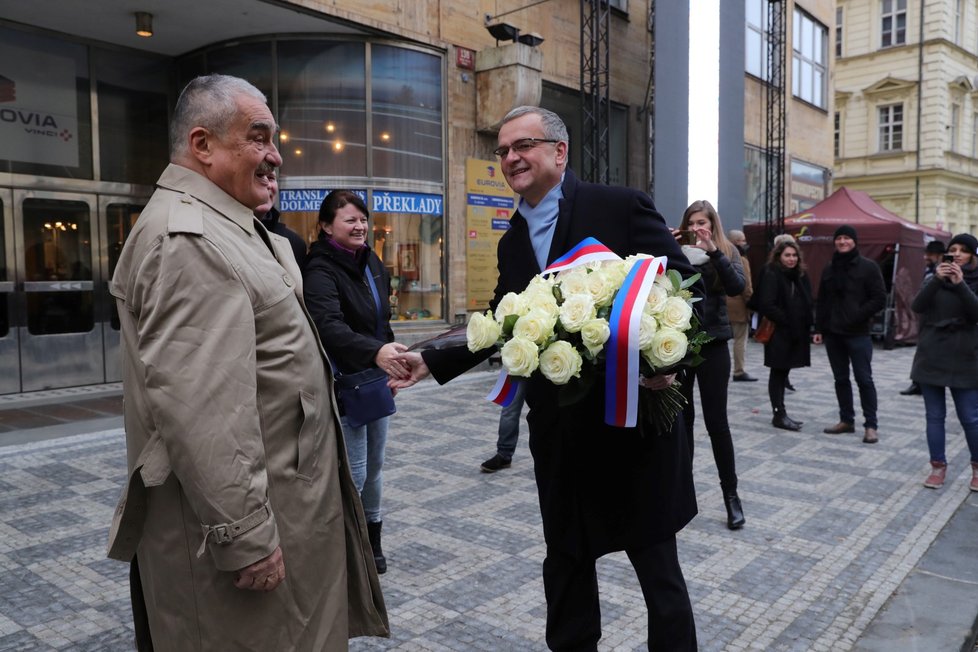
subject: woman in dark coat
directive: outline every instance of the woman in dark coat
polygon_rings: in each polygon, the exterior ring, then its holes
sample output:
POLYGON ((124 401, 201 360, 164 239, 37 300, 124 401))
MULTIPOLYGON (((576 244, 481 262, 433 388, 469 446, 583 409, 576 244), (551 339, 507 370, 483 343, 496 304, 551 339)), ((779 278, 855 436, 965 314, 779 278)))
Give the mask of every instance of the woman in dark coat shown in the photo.
MULTIPOLYGON (((711 441, 727 515, 727 524, 729 529, 740 529, 745 523, 742 505, 737 492, 738 481, 736 471, 734 448, 727 415, 727 395, 731 369, 731 357, 726 343, 734 336, 727 314, 727 296, 739 296, 744 291, 746 280, 738 251, 727 239, 718 214, 709 201, 702 200, 694 202, 685 210, 679 230, 695 233, 696 244, 683 246, 683 252, 701 274, 706 288, 706 296, 702 304, 702 328, 715 339, 703 346, 700 353, 703 359, 700 365, 684 373, 681 388, 687 402, 684 412, 684 416, 691 455, 693 451, 693 428, 695 413, 693 402, 693 382, 698 382, 704 422, 711 441)), ((683 234, 676 232, 677 239, 683 238, 683 234)))
MULTIPOLYGON (((310 248, 303 274, 305 302, 329 357, 339 373, 353 373, 377 366, 393 377, 408 372, 395 357, 407 347, 396 343, 389 322, 390 277, 382 262, 366 243, 369 213, 362 199, 351 191, 335 190, 324 199, 319 212, 319 238, 310 248), (377 293, 376 298, 366 275, 371 275, 377 293)), ((382 515, 381 510, 382 472, 389 417, 385 417, 354 428, 341 416, 352 477, 361 497, 378 573, 387 571, 381 544, 382 515)))
POLYGON ((804 270, 800 250, 794 241, 782 241, 773 250, 761 277, 757 303, 759 312, 775 325, 773 336, 764 346, 764 364, 770 369, 768 387, 769 395, 774 415, 771 425, 786 430, 799 431, 803 423, 792 419, 786 413, 784 401, 785 390, 790 369, 810 366, 810 328, 813 322, 813 302, 810 281, 804 270))
POLYGON ((960 234, 951 239, 948 249, 949 259, 938 265, 933 276, 923 286, 911 304, 912 309, 922 317, 918 342, 911 373, 912 380, 920 386, 925 405, 927 443, 929 448, 931 471, 924 483, 925 487, 937 489, 944 484, 947 465, 945 450, 946 388, 950 388, 956 411, 969 447, 972 471, 970 490, 978 492, 978 295, 978 240, 970 234, 960 234))

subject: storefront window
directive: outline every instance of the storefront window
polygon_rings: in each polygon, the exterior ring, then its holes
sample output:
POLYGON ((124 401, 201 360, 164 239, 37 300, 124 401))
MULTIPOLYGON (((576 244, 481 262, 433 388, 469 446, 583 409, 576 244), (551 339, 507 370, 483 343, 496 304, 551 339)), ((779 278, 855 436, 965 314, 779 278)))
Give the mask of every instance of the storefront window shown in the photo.
POLYGON ((373 45, 371 50, 372 130, 373 173, 375 177, 414 179, 441 182, 443 178, 442 149, 442 110, 441 61, 438 57, 413 50, 383 45, 373 45))
POLYGON ((0 61, 17 62, 8 67, 0 77, 0 140, 3 144, 0 171, 53 177, 93 179, 88 49, 81 45, 0 27, 0 61))
POLYGON ((272 48, 270 42, 251 42, 221 47, 206 53, 206 68, 208 72, 239 77, 247 80, 264 94, 271 105, 273 90, 273 67, 272 48))
POLYGON ((160 175, 168 160, 168 97, 164 89, 168 87, 168 60, 146 57, 132 53, 120 57, 118 52, 95 49, 93 55, 97 74, 100 156, 100 172, 103 180, 143 184, 153 184, 160 175))
POLYGON ((278 47, 280 148, 283 160, 283 175, 290 177, 366 177, 366 121, 365 44, 327 41, 280 41, 278 47))

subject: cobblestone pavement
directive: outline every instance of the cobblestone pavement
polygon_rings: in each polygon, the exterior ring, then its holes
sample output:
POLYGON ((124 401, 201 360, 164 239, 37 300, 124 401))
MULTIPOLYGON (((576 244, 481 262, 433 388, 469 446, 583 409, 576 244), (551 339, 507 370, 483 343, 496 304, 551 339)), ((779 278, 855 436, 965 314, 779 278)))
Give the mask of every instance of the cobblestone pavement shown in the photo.
MULTIPOLYGON (((742 531, 728 532, 708 437, 697 430, 695 475, 701 514, 680 534, 680 555, 693 602, 701 650, 858 650, 858 636, 919 559, 967 494, 967 455, 960 427, 949 421, 949 481, 940 492, 921 488, 927 462, 920 397, 901 397, 914 349, 876 350, 874 364, 880 399, 880 445, 867 446, 856 435, 828 436, 820 431, 838 418, 825 352, 813 349, 814 369, 794 370, 790 378, 799 391, 788 394, 788 414, 807 423, 800 434, 772 429, 765 382, 730 384, 730 413, 747 524, 742 531)), ((544 650, 544 600, 540 573, 544 549, 525 426, 512 468, 492 475, 479 473, 479 463, 493 452, 499 408, 483 400, 496 374, 476 371, 442 388, 428 382, 401 393, 388 445, 385 479, 385 546, 390 570, 381 578, 394 630, 392 638, 354 640, 352 650, 544 650)), ((123 432, 113 430, 0 448, 0 569, 4 577, 0 600, 0 650, 131 650, 127 565, 104 558, 107 527, 125 472, 123 432)), ((598 562, 604 635, 600 650, 645 650, 646 616, 640 588, 624 555, 616 553, 598 562)), ((750 344, 748 371, 764 378, 760 347, 750 344)))

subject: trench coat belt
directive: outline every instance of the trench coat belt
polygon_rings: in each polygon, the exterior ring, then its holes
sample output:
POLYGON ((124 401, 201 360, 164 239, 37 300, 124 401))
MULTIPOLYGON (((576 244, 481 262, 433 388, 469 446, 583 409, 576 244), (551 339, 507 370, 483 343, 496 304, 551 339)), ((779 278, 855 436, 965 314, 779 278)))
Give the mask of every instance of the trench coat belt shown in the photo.
POLYGON ((204 536, 197 553, 198 558, 204 554, 208 538, 213 534, 215 543, 222 545, 230 544, 234 538, 243 534, 258 526, 270 517, 270 511, 267 500, 258 510, 236 521, 210 526, 201 523, 204 536))

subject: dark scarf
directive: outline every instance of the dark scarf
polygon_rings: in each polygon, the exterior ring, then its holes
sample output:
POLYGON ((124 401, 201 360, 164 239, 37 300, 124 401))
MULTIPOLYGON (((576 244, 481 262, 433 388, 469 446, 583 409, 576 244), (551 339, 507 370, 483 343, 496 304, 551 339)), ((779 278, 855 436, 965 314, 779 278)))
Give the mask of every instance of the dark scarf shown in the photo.
POLYGON ((963 280, 975 294, 978 294, 978 261, 973 256, 972 263, 968 266, 962 267, 963 276, 963 280))
POLYGON ((854 247, 851 251, 844 253, 834 251, 831 264, 832 272, 832 280, 835 293, 838 296, 844 296, 848 283, 848 269, 859 256, 858 248, 854 247))

